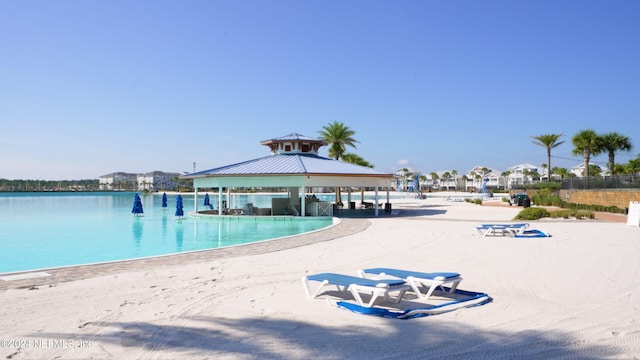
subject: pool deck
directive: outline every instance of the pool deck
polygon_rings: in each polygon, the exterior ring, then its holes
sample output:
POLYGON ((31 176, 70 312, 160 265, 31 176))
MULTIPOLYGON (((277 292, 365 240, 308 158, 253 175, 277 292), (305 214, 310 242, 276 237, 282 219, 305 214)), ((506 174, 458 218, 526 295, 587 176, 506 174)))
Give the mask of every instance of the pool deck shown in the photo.
POLYGON ((372 223, 366 218, 341 218, 338 224, 325 229, 299 235, 237 246, 154 257, 96 264, 73 266, 50 269, 43 269, 0 276, 0 290, 13 289, 36 289, 40 286, 46 286, 58 283, 90 278, 94 277, 147 269, 158 266, 175 265, 185 263, 204 262, 209 261, 213 258, 219 259, 274 252, 331 240, 362 231, 369 227, 372 223))

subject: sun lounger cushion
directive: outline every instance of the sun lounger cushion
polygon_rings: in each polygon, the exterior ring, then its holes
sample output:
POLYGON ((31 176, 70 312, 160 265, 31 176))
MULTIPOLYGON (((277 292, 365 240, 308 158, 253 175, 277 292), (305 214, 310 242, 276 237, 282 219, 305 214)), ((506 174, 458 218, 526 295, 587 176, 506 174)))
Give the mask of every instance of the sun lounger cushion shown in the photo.
POLYGON ((308 280, 321 282, 326 281, 330 284, 334 285, 347 286, 354 284, 365 286, 377 287, 381 287, 404 284, 403 280, 388 279, 384 280, 374 280, 352 276, 345 275, 333 273, 321 273, 319 274, 311 275, 306 277, 308 280))
POLYGON ((450 272, 432 272, 428 273, 387 268, 372 268, 368 269, 364 269, 363 272, 370 274, 384 274, 404 279, 412 276, 417 278, 421 278, 439 280, 451 279, 453 278, 460 277, 460 273, 450 272))

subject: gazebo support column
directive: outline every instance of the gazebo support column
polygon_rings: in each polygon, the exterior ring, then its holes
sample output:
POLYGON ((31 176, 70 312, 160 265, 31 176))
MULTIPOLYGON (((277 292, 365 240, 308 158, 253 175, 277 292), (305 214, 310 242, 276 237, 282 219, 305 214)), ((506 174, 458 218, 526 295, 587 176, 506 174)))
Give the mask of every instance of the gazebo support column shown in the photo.
POLYGON ((222 215, 223 214, 222 201, 222 192, 223 188, 221 187, 219 187, 218 190, 218 215, 222 215))
MULTIPOLYGON (((299 197, 300 189, 299 187, 290 187, 288 188, 289 198, 289 206, 294 212, 294 216, 297 211, 295 207, 295 205, 297 205, 299 197)), ((303 205, 301 205, 301 209, 303 205)), ((301 202, 304 203, 304 201, 301 202)))
POLYGON ((374 213, 376 217, 380 215, 379 214, 378 191, 379 187, 377 185, 375 188, 375 198, 374 213))
POLYGON ((304 217, 306 212, 306 187, 302 186, 301 188, 302 192, 301 201, 301 216, 304 217))
POLYGON ((198 211, 198 187, 194 187, 194 212, 197 213, 198 211))

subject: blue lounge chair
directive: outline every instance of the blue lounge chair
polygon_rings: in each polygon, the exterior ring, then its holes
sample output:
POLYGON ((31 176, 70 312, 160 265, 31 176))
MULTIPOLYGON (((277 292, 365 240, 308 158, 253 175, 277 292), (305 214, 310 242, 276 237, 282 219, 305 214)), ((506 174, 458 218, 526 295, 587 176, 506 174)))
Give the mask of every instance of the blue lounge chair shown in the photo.
POLYGON ((515 223, 511 224, 507 223, 508 224, 483 224, 474 228, 484 237, 489 236, 498 236, 515 235, 519 235, 527 229, 529 225, 528 223, 515 223))
POLYGON ((332 302, 335 306, 361 314, 381 316, 387 318, 404 319, 408 319, 432 316, 458 310, 464 308, 474 307, 484 305, 490 303, 493 299, 485 293, 474 292, 457 289, 454 293, 458 299, 437 305, 426 305, 422 307, 396 310, 392 309, 376 307, 371 307, 367 308, 351 303, 340 301, 332 302))
POLYGON ((529 229, 531 230, 526 230, 519 234, 515 234, 514 237, 519 238, 534 238, 547 237, 551 237, 551 235, 547 233, 540 230, 534 229, 529 229))
POLYGON ((406 291, 412 289, 403 280, 399 279, 375 280, 333 273, 321 273, 302 277, 302 283, 306 294, 308 298, 315 298, 318 296, 325 285, 335 285, 339 291, 347 291, 351 293, 353 297, 360 306, 371 307, 379 296, 384 296, 386 300, 390 299, 389 293, 394 292, 398 293, 396 300, 398 303, 402 298, 406 291), (311 281, 321 282, 320 285, 312 295, 309 283, 311 281), (361 293, 369 294, 371 296, 369 302, 364 302, 361 293))
POLYGON ((436 288, 440 287, 444 291, 443 285, 447 284, 451 284, 451 288, 446 291, 451 294, 455 293, 456 289, 462 278, 459 273, 447 272, 442 272, 428 273, 386 268, 372 268, 360 270, 360 276, 364 278, 370 278, 373 276, 377 279, 386 278, 390 277, 403 280, 409 285, 418 298, 426 300, 431 296, 436 288))

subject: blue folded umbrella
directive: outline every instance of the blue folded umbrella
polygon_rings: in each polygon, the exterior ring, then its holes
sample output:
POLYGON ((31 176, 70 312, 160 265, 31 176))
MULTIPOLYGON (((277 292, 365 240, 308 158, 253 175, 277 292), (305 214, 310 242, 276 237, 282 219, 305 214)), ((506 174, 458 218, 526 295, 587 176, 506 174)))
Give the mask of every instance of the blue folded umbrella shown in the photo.
POLYGON ((181 195, 178 195, 177 198, 176 207, 176 211, 175 216, 181 217, 184 216, 183 205, 182 199, 181 195))

